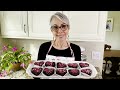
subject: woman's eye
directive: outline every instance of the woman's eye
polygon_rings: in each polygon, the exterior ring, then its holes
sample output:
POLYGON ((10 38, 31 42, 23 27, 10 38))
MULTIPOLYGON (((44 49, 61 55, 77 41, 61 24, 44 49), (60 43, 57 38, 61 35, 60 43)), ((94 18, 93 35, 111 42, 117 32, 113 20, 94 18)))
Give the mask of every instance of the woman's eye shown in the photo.
POLYGON ((63 28, 64 28, 67 26, 65 25, 60 26, 63 28))
POLYGON ((58 27, 56 26, 54 26, 54 29, 58 29, 58 27))
POLYGON ((59 27, 55 26, 50 27, 53 29, 57 29, 59 27))
POLYGON ((66 28, 68 26, 66 25, 61 25, 62 28, 66 28))

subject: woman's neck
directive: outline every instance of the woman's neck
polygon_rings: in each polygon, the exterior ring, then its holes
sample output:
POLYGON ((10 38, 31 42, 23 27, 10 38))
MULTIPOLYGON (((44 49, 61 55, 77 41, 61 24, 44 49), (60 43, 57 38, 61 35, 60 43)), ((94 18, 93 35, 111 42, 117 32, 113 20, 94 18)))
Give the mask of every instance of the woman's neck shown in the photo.
POLYGON ((58 49, 65 49, 69 47, 67 41, 65 40, 56 40, 53 42, 53 46, 58 49))

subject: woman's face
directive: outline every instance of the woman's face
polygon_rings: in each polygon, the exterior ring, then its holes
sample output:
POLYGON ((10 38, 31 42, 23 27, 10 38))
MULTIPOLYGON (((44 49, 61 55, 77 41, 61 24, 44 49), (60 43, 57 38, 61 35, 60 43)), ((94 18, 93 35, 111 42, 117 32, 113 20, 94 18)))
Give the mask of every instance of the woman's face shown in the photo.
POLYGON ((57 18, 54 17, 51 22, 51 30, 55 38, 55 39, 66 40, 67 37, 69 32, 69 26, 57 18))

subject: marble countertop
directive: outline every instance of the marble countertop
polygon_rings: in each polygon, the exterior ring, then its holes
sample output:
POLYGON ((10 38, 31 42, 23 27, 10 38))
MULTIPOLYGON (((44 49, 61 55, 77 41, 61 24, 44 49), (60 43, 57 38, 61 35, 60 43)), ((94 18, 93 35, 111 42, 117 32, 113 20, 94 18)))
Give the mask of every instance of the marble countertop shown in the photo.
MULTIPOLYGON (((33 77, 29 76, 26 72, 25 70, 21 70, 14 72, 5 77, 0 77, 0 79, 33 79, 33 77)), ((102 74, 100 73, 100 69, 97 67, 95 67, 98 73, 97 74, 95 78, 92 79, 102 79, 102 74)))
POLYGON ((95 78, 93 79, 102 79, 102 73, 101 73, 99 68, 97 67, 95 67, 98 73, 97 74, 95 78))

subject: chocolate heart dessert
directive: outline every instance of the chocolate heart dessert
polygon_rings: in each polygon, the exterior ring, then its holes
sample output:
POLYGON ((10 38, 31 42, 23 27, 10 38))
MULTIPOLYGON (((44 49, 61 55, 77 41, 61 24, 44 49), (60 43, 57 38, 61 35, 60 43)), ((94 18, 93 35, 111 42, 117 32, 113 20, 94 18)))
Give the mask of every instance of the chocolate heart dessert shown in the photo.
POLYGON ((43 61, 38 61, 40 62, 35 62, 34 65, 42 66, 44 63, 43 61))
POLYGON ((79 63, 79 64, 81 68, 86 67, 90 66, 89 65, 88 63, 79 63))
POLYGON ((74 68, 76 69, 69 69, 68 71, 70 75, 75 76, 79 75, 79 73, 80 73, 78 69, 74 68))
POLYGON ((67 70, 65 69, 56 69, 56 74, 63 76, 67 73, 67 70))
POLYGON ((44 68, 43 73, 44 74, 48 76, 50 76, 54 74, 55 70, 54 68, 44 68))
POLYGON ((55 67, 55 62, 53 62, 47 61, 46 63, 45 61, 45 66, 50 66, 55 67))
POLYGON ((60 62, 57 63, 57 68, 64 68, 68 66, 64 63, 60 62))
POLYGON ((68 66, 71 68, 77 68, 78 66, 78 64, 76 63, 68 63, 68 66))
POLYGON ((31 69, 31 73, 37 76, 42 72, 42 68, 34 67, 31 69))
POLYGON ((92 70, 90 69, 82 69, 81 72, 87 74, 87 75, 91 75, 92 74, 92 70))

